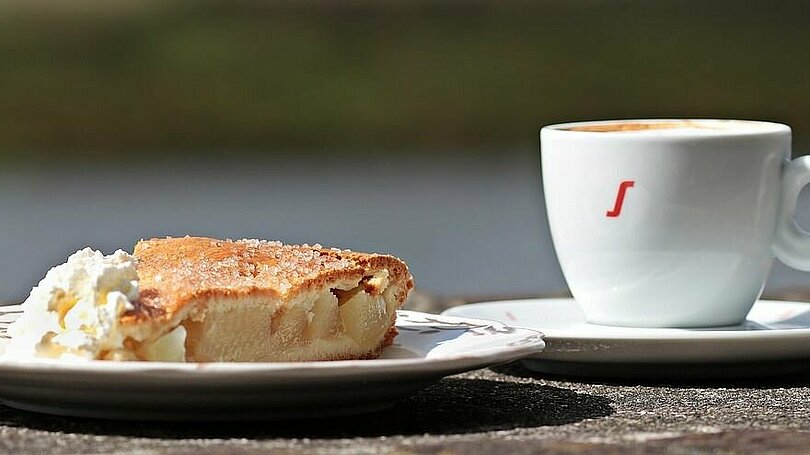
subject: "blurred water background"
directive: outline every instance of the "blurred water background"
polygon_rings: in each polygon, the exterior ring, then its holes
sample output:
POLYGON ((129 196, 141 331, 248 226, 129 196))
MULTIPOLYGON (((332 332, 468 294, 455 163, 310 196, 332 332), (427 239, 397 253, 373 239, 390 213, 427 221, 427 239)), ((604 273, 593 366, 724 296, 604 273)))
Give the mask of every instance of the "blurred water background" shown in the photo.
MULTIPOLYGON (((773 120, 792 125, 796 154, 810 152, 810 32, 806 2, 586 0, 550 1, 358 1, 339 2, 191 1, 2 0, 0 12, 0 299, 21 299, 48 269, 82 246, 129 249, 141 237, 190 234, 237 238, 256 237, 389 252, 407 259, 421 289, 440 295, 495 296, 557 293, 566 289, 549 238, 540 186, 537 129, 545 123, 603 118, 710 117, 773 120)), ((776 265, 768 285, 773 289, 810 284, 810 275, 776 265)), ((800 201, 800 221, 810 227, 810 194, 800 201)))

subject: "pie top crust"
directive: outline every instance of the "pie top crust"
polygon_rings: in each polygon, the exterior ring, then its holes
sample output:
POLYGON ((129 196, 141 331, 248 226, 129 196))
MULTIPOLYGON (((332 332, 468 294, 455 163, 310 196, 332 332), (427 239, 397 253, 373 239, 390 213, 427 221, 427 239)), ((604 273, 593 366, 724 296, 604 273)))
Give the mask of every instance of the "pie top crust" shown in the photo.
MULTIPOLYGON (((404 262, 392 256, 362 253, 322 247, 318 245, 285 245, 275 241, 255 240, 221 240, 199 237, 167 238, 142 240, 135 246, 134 254, 138 261, 138 272, 140 280, 140 296, 132 308, 121 317, 121 324, 170 321, 189 304, 200 299, 219 297, 237 298, 262 296, 287 301, 303 291, 316 290, 344 282, 348 289, 381 270, 387 270, 389 283, 396 286, 399 306, 403 303, 413 285, 413 279, 404 262)), ((366 292, 375 293, 373 279, 366 284, 366 292)))

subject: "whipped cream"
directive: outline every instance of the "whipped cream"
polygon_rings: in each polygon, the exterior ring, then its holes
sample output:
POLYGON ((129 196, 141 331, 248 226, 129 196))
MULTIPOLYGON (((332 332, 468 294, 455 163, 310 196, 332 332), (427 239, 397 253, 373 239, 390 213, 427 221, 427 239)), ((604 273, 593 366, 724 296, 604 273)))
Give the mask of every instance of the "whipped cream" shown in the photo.
POLYGON ((9 327, 8 332, 12 339, 5 349, 5 356, 22 358, 39 357, 62 359, 100 359, 117 352, 127 351, 124 345, 126 337, 119 326, 120 315, 133 308, 133 302, 138 298, 139 288, 136 258, 122 250, 106 256, 90 248, 85 248, 71 255, 66 262, 49 270, 22 305, 23 315, 9 327))

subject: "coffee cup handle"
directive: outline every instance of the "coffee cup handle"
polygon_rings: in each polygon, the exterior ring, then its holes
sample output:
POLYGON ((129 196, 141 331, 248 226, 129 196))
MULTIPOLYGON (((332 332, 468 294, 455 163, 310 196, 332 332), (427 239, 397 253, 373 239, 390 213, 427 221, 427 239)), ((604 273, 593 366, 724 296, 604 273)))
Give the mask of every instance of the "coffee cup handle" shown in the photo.
POLYGON ((810 234, 802 229, 798 224, 795 218, 795 213, 799 194, 804 187, 810 183, 810 156, 803 156, 794 160, 786 162, 783 171, 783 183, 780 207, 777 222, 777 233, 774 248, 774 255, 786 265, 799 270, 810 271, 810 234))

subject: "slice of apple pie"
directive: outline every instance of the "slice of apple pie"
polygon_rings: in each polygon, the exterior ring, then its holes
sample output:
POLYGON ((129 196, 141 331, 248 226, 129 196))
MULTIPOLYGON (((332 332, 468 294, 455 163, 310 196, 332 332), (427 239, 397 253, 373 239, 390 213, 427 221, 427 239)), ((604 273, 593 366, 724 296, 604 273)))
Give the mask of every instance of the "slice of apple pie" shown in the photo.
POLYGON ((405 301, 414 283, 405 263, 391 256, 256 240, 225 241, 207 238, 183 237, 139 241, 132 255, 120 250, 108 256, 87 247, 75 253, 64 263, 50 270, 22 305, 23 314, 7 329, 11 339, 4 347, 3 357, 21 358, 40 357, 67 360, 127 360, 211 362, 218 361, 297 361, 375 358, 396 337, 396 311, 405 301))
POLYGON ((200 362, 225 361, 301 361, 375 358, 396 336, 396 311, 405 301, 414 283, 405 263, 393 256, 362 253, 304 245, 284 245, 278 242, 255 240, 226 241, 207 238, 185 237, 144 240, 135 245, 140 292, 132 307, 121 315, 120 323, 123 333, 139 333, 125 342, 126 352, 145 359, 166 357, 161 351, 177 349, 171 346, 184 338, 184 360, 200 362), (138 342, 134 340, 156 340, 152 342, 138 342))

